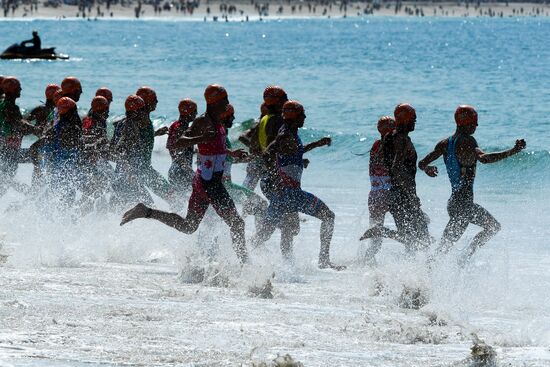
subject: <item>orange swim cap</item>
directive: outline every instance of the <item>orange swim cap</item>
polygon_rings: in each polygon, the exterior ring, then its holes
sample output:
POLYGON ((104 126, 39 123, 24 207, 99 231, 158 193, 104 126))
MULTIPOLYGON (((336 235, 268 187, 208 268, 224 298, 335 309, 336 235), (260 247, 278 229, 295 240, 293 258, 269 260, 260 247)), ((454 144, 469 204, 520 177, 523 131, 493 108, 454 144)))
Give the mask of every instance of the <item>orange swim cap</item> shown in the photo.
POLYGON ((56 105, 58 112, 59 115, 61 116, 69 112, 75 108, 76 108, 76 103, 71 98, 67 97, 63 97, 58 100, 58 101, 56 105))
POLYGON ((2 81, 2 90, 7 94, 14 94, 20 91, 21 89, 21 85, 19 81, 16 77, 10 76, 6 77, 5 76, 3 80, 2 81))
POLYGON ((127 112, 134 111, 138 111, 144 108, 145 104, 144 100, 140 97, 136 95, 132 95, 128 96, 125 102, 125 108, 127 112))
POLYGON ((377 128, 381 135, 384 136, 387 134, 392 132, 395 128, 395 119, 389 116, 384 116, 379 119, 377 124, 377 128))
POLYGON ((101 96, 105 98, 106 98, 109 103, 110 104, 113 100, 113 95, 110 89, 106 87, 102 87, 96 90, 95 96, 101 96))
POLYGON ((59 99, 63 97, 63 93, 62 89, 58 89, 58 90, 54 92, 52 99, 55 106, 56 105, 57 107, 57 101, 58 103, 59 99))
POLYGON ((91 106, 91 110, 98 113, 108 111, 109 107, 109 102, 106 97, 100 96, 96 96, 92 99, 91 106))
POLYGON ((265 88, 263 95, 264 103, 268 106, 278 105, 284 103, 287 99, 288 98, 286 93, 281 87, 277 86, 269 86, 265 88))
POLYGON ((226 107, 225 111, 220 114, 220 119, 226 119, 234 115, 234 109, 232 105, 230 104, 229 103, 226 107))
POLYGON ((295 119, 303 115, 304 114, 304 110, 303 106, 297 101, 292 100, 285 102, 282 109, 282 115, 284 120, 290 120, 295 119))
POLYGON ((459 105, 456 110, 454 116, 457 126, 477 125, 478 119, 478 115, 474 107, 467 105, 459 105))
POLYGON ((55 84, 48 84, 45 90, 45 94, 46 100, 52 100, 55 93, 56 92, 59 90, 61 90, 61 88, 59 85, 55 84))
POLYGON ((228 95, 226 90, 223 86, 216 84, 210 84, 205 90, 204 95, 207 105, 214 104, 228 98, 228 95))
POLYGON ((179 102, 178 106, 178 110, 181 116, 190 116, 197 113, 197 106, 195 102, 193 100, 189 99, 184 99, 179 102))
POLYGON ((64 94, 71 94, 75 92, 82 92, 82 89, 81 84, 78 78, 71 76, 67 77, 62 81, 61 86, 62 89, 64 94))
POLYGON ((260 107, 260 111, 261 117, 265 116, 269 114, 268 106, 267 106, 264 101, 264 103, 262 103, 260 107))
POLYGON ((401 125, 405 125, 412 122, 416 120, 416 113, 414 107, 408 103, 403 103, 396 106, 394 112, 395 122, 397 126, 401 125))
POLYGON ((158 102, 156 92, 151 88, 147 86, 142 86, 136 91, 136 95, 142 98, 145 103, 149 105, 158 102))

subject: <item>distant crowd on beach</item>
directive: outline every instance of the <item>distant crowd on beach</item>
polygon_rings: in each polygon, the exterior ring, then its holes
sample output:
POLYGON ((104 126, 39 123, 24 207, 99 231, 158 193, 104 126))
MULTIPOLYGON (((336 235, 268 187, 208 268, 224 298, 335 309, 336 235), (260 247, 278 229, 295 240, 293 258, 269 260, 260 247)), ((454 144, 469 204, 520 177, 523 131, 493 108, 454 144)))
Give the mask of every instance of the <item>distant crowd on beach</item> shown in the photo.
POLYGON ((323 0, 308 1, 286 0, 281 1, 255 0, 235 2, 200 0, 42 0, 1 0, 4 17, 28 18, 65 18, 69 17, 86 18, 104 18, 181 17, 196 17, 216 21, 259 19, 274 17, 340 17, 374 15, 397 16, 422 16, 486 17, 546 16, 550 15, 550 5, 545 1, 517 2, 502 2, 460 1, 452 2, 430 1, 343 1, 323 0))

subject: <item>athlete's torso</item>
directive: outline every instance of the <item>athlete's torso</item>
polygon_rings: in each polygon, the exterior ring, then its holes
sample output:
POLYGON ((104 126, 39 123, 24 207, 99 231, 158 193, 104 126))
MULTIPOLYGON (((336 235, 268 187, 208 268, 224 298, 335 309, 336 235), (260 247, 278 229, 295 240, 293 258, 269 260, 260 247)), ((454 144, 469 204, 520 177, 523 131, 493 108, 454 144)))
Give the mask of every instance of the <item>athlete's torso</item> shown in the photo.
POLYGON ((224 170, 227 152, 226 141, 226 131, 224 127, 221 123, 212 121, 208 116, 205 116, 213 126, 216 132, 215 138, 205 143, 198 144, 198 167, 197 171, 201 176, 201 178, 208 181, 212 179, 214 173, 223 172, 224 170))
POLYGON ((277 154, 277 164, 279 175, 281 179, 281 185, 284 187, 297 188, 301 188, 301 179, 303 171, 303 160, 304 148, 301 140, 297 132, 292 132, 285 124, 281 128, 280 133, 292 134, 297 146, 296 152, 292 154, 277 154))
POLYGON ((381 140, 376 140, 373 145, 370 152, 369 171, 371 186, 371 191, 385 190, 389 190, 391 187, 391 179, 389 170, 385 163, 384 158, 384 152, 382 148, 381 140))

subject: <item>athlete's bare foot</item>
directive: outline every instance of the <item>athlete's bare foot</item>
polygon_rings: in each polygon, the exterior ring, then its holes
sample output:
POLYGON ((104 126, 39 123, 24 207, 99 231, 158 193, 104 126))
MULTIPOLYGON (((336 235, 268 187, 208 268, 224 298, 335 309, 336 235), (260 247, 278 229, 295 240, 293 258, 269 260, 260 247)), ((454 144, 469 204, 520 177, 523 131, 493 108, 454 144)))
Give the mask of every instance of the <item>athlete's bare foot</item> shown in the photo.
POLYGON ((376 226, 367 230, 360 239, 361 241, 367 239, 375 237, 380 237, 381 235, 381 228, 380 226, 376 226))
POLYGON ((322 269, 332 269, 337 271, 341 271, 346 269, 346 266, 340 265, 336 265, 331 262, 327 260, 319 260, 319 268, 322 269))
POLYGON ((121 226, 129 222, 139 218, 145 218, 147 214, 150 209, 142 203, 139 203, 134 207, 123 214, 122 220, 120 224, 121 226))

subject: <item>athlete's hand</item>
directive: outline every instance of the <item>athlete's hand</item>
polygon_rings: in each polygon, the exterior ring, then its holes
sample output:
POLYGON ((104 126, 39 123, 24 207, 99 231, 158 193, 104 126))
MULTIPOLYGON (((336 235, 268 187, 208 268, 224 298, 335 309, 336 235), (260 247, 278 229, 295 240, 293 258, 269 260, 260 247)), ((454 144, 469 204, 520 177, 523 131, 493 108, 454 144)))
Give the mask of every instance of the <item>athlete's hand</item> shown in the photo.
POLYGON ((515 144, 514 148, 513 148, 515 152, 518 152, 526 148, 526 143, 524 139, 518 139, 515 144))
POLYGON ((332 142, 332 139, 329 137, 325 137, 318 140, 319 147, 320 146, 330 146, 332 142))
POLYGON ((424 172, 429 176, 432 177, 436 177, 438 174, 438 170, 436 166, 427 166, 424 168, 424 172))
POLYGON ((308 159, 303 159, 303 167, 306 168, 307 168, 310 162, 310 160, 308 159))
POLYGON ((166 126, 163 126, 155 131, 155 136, 159 136, 168 134, 169 130, 170 129, 166 126))

